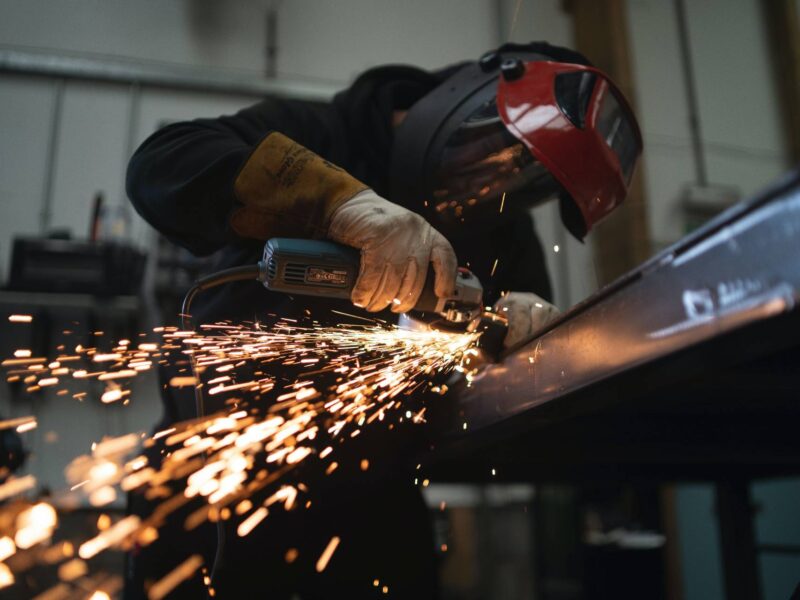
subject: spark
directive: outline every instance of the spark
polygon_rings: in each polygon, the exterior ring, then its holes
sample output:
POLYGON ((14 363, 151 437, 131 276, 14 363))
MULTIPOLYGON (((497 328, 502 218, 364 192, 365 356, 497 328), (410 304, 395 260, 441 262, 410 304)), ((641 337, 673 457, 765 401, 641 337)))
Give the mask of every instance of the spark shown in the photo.
POLYGON ((44 502, 40 502, 25 510, 16 518, 17 530, 14 541, 17 547, 21 549, 27 549, 37 544, 50 538, 53 530, 57 524, 57 514, 54 508, 50 505, 44 502))
POLYGON ((24 425, 30 422, 34 422, 36 421, 35 417, 31 416, 27 416, 6 420, 0 421, 0 430, 14 428, 24 425))
POLYGON ((375 321, 375 320, 356 315, 355 315, 332 309, 330 312, 341 315, 372 323, 376 322, 375 321))
POLYGON ((193 555, 187 559, 160 580, 153 584, 148 591, 148 600, 160 600, 165 597, 181 583, 193 575, 203 564, 203 558, 199 555, 193 555))
POLYGON ((14 584, 15 578, 9 567, 5 563, 0 563, 0 589, 7 587, 14 584))
POLYGON ((506 192, 503 192, 501 199, 500 210, 499 208, 499 213, 502 213, 503 211, 506 196, 506 192))
POLYGON ((79 547, 78 554, 82 559, 86 560, 91 558, 107 548, 119 545, 132 533, 139 527, 140 519, 134 515, 129 515, 116 523, 93 538, 84 543, 79 547))
POLYGON ((8 316, 8 321, 14 323, 28 323, 32 322, 33 318, 31 315, 13 314, 8 316))
POLYGON ((494 262, 490 273, 490 277, 493 277, 495 273, 496 269, 498 265, 499 258, 496 258, 494 262))
POLYGON ((120 389, 110 389, 102 394, 101 398, 101 402, 105 403, 109 403, 114 402, 120 400, 123 396, 124 392, 120 389))
POLYGON ((13 540, 9 536, 5 536, 0 539, 0 562, 4 561, 11 556, 15 554, 16 550, 16 547, 13 540))
POLYGON ((108 514, 102 513, 104 514, 99 515, 97 522, 97 529, 100 531, 108 530, 111 525, 111 519, 108 514))
POLYGON ((88 572, 88 567, 85 561, 78 558, 75 558, 60 565, 58 569, 58 576, 60 580, 67 582, 73 581, 87 574, 88 572))
POLYGON ((173 427, 160 431, 153 435, 153 440, 156 440, 166 436, 176 431, 176 428, 173 427))
POLYGON ((237 533, 240 537, 244 537, 250 533, 268 514, 268 509, 262 506, 255 511, 244 520, 237 528, 237 533))
POLYGON ((23 423, 16 427, 16 431, 19 433, 23 433, 35 429, 38 425, 37 421, 34 419, 23 423))
POLYGON ((0 485, 0 501, 4 500, 8 498, 22 493, 33 488, 36 484, 36 480, 33 474, 21 477, 11 477, 4 483, 0 485))
POLYGON ((315 567, 317 572, 320 573, 324 571, 340 542, 340 538, 337 536, 333 536, 318 560, 315 567))

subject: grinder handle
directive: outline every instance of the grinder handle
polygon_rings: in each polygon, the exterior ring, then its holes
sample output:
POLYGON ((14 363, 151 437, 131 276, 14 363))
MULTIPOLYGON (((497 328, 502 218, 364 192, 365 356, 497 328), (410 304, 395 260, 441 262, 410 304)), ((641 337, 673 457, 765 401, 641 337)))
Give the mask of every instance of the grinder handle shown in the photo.
POLYGON ((434 290, 435 280, 435 272, 431 265, 429 265, 424 286, 422 291, 413 309, 418 312, 437 312, 441 301, 436 295, 434 290))

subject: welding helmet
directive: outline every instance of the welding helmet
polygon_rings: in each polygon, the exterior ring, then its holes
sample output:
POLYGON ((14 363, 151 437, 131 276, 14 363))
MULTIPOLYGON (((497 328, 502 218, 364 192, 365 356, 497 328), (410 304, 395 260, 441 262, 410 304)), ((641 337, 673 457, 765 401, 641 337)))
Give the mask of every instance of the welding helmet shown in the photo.
POLYGON ((604 73, 588 65, 554 61, 546 55, 521 52, 507 53, 491 52, 475 63, 466 64, 411 107, 404 122, 396 129, 392 158, 392 197, 405 204, 422 200, 430 220, 449 233, 486 225, 505 208, 530 207, 559 197, 562 220, 567 228, 579 239, 624 200, 642 145, 638 124, 622 93, 604 73))

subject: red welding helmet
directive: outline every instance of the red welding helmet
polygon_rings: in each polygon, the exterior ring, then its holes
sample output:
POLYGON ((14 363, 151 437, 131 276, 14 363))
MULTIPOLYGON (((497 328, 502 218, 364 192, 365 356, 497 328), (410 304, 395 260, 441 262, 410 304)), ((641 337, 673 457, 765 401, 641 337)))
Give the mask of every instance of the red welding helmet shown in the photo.
POLYGON ((407 202, 411 197, 422 198, 432 218, 441 227, 453 232, 457 225, 484 225, 504 207, 528 207, 559 197, 563 223, 579 239, 624 200, 642 144, 637 122, 621 91, 600 71, 588 66, 549 60, 547 56, 522 53, 505 57, 492 52, 476 63, 466 65, 412 107, 394 139, 392 180, 393 194, 407 202))

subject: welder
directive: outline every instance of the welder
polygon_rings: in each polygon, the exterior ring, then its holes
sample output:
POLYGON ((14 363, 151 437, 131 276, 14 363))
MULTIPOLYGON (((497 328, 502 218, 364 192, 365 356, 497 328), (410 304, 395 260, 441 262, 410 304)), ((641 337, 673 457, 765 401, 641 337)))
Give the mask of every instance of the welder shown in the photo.
MULTIPOLYGON (((395 316, 413 307, 432 264, 438 297, 452 293, 458 266, 468 267, 483 284, 485 304, 503 312, 510 322, 506 345, 517 344, 556 315, 543 250, 536 235, 530 209, 540 202, 557 199, 565 226, 578 238, 623 201, 641 148, 640 132, 624 97, 607 77, 576 52, 540 42, 523 45, 508 44, 479 58, 432 72, 403 65, 369 69, 329 103, 268 98, 231 116, 171 124, 145 140, 130 162, 126 189, 138 212, 167 238, 200 256, 215 253, 219 267, 256 263, 267 240, 274 237, 329 239, 361 250, 361 266, 348 309, 395 316)), ((374 597, 377 573, 396 597, 437 597, 434 544, 425 506, 409 475, 401 474, 392 481, 373 482, 319 499, 320 513, 308 516, 301 532, 273 523, 248 535, 248 545, 214 574, 217 596, 227 597, 251 588, 268 597, 374 597), (299 564, 285 565, 284 556, 292 535, 318 538, 322 548, 334 532, 334 523, 343 540, 335 558, 321 575, 299 564)), ((302 319, 309 311, 322 323, 331 322, 329 301, 308 298, 302 301, 266 291, 257 282, 231 284, 198 298, 193 312, 195 323, 231 319, 265 320, 267 313, 302 319)), ((179 527, 168 542, 141 550, 130 564, 127 596, 141 595, 144 579, 156 579, 198 548, 181 548, 179 527)), ((175 397, 178 391, 165 386, 166 421, 191 418, 192 401, 175 397)))

